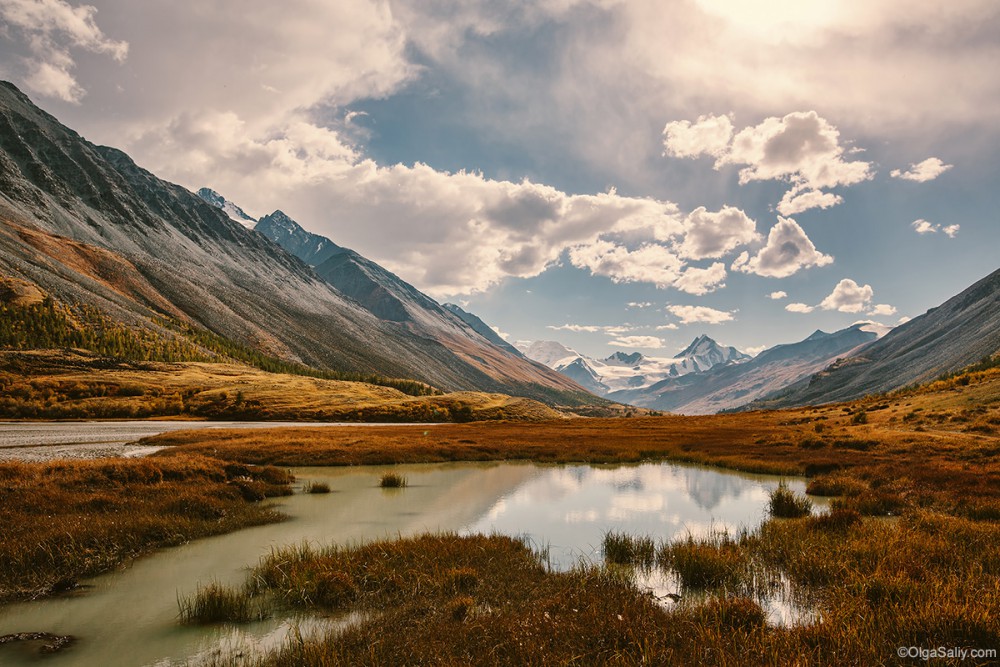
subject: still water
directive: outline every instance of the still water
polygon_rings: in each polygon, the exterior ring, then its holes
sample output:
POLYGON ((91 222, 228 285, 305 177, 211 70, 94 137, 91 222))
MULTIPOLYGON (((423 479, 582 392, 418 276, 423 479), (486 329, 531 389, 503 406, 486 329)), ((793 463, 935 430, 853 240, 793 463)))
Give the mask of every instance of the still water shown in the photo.
MULTIPOLYGON (((45 665, 53 667, 173 665, 235 647, 246 649, 274 646, 285 640, 292 624, 304 633, 329 627, 330 620, 278 619, 241 627, 188 627, 177 624, 178 598, 188 596, 207 583, 240 584, 250 566, 276 546, 300 543, 346 543, 432 531, 488 532, 527 536, 536 547, 548 547, 553 567, 568 568, 582 559, 599 560, 601 539, 608 529, 662 538, 758 524, 763 518, 769 490, 778 485, 778 478, 672 464, 647 464, 621 467, 557 466, 503 463, 392 466, 409 479, 407 489, 383 490, 376 484, 387 467, 307 468, 293 470, 300 482, 327 482, 334 491, 326 495, 295 494, 276 503, 290 518, 287 522, 253 528, 164 550, 135 562, 122 570, 86 581, 87 589, 72 597, 37 601, 0 608, 0 635, 27 631, 78 636, 79 641, 63 653, 39 658, 28 645, 0 645, 0 665, 45 665)), ((789 480, 791 489, 804 492, 802 480, 789 480)))

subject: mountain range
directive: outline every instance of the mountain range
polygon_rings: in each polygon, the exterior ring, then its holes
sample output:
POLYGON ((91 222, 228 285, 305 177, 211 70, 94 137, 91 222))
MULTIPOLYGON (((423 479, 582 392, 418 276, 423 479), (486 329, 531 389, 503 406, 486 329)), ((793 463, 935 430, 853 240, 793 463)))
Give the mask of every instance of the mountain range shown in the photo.
POLYGON ((617 401, 653 409, 695 414, 751 407, 782 407, 845 400, 933 379, 1000 352, 1000 270, 881 338, 863 323, 833 333, 817 332, 800 342, 772 347, 753 358, 702 335, 676 357, 662 358, 622 352, 597 360, 547 340, 516 350, 478 317, 453 304, 441 304, 375 262, 324 237, 308 232, 280 209, 257 220, 218 193, 204 188, 196 194, 156 177, 117 149, 94 145, 41 110, 11 84, 0 82, 0 295, 5 305, 62 303, 62 325, 85 329, 84 319, 109 329, 102 342, 112 353, 122 345, 120 331, 171 353, 201 349, 209 359, 240 349, 240 358, 264 366, 275 360, 300 369, 415 380, 445 391, 485 391, 539 399, 552 405, 591 406, 617 401))
POLYGON ((664 359, 617 352, 601 362, 589 359, 553 341, 537 342, 524 347, 526 355, 562 372, 587 388, 615 401, 647 408, 685 414, 708 414, 737 408, 782 389, 825 368, 841 357, 876 339, 878 334, 867 330, 865 324, 859 324, 831 334, 817 331, 799 343, 776 345, 752 358, 732 347, 723 347, 707 336, 699 336, 675 358, 664 359))
MULTIPOLYGON (((529 358, 544 364, 562 373, 590 391, 599 395, 611 397, 621 394, 636 397, 653 386, 669 378, 674 378, 693 373, 701 373, 719 365, 736 364, 749 360, 749 356, 732 347, 723 347, 707 336, 700 336, 676 357, 669 358, 645 356, 638 352, 630 353, 619 351, 604 359, 594 359, 581 354, 555 341, 538 341, 521 345, 521 351, 529 358)), ((638 401, 627 401, 639 406, 638 401)))
POLYGON ((148 336, 173 338, 181 326, 219 336, 276 358, 314 368, 416 379, 442 389, 502 392, 569 405, 599 401, 564 376, 491 343, 452 313, 373 262, 333 244, 287 250, 263 232, 289 228, 288 240, 301 230, 277 211, 259 233, 247 228, 252 219, 236 206, 211 204, 185 188, 160 180, 117 149, 94 145, 37 107, 11 83, 0 83, 0 274, 33 285, 61 303, 85 305, 148 336))
POLYGON ((1000 270, 992 273, 944 303, 897 327, 884 336, 813 375, 761 400, 749 407, 783 407, 814 404, 845 400, 925 382, 993 356, 1000 352, 1000 270))

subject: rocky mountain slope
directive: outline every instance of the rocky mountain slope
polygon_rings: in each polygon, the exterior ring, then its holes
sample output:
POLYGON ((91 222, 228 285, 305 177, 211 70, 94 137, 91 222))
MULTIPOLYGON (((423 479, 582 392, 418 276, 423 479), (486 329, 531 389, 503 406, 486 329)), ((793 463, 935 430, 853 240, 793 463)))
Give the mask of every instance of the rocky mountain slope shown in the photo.
POLYGON ((0 83, 0 274, 35 286, 63 303, 84 304, 151 336, 176 336, 172 323, 207 331, 279 358, 317 368, 380 374, 417 379, 447 390, 478 390, 510 393, 569 403, 589 400, 583 390, 562 375, 531 365, 487 343, 459 351, 380 318, 330 285, 305 263, 260 234, 254 233, 199 197, 138 167, 127 155, 115 149, 93 145, 38 108, 10 83, 0 83))
MULTIPOLYGON (((503 340, 479 318, 451 304, 443 306, 385 268, 354 251, 337 245, 327 238, 308 232, 280 210, 261 219, 254 229, 313 266, 317 275, 390 326, 397 327, 423 339, 435 340, 470 364, 477 365, 492 375, 499 375, 521 382, 552 383, 580 388, 545 366, 527 359, 503 340)), ((222 208, 228 203, 222 198, 222 208)))
POLYGON ((798 384, 757 404, 756 407, 782 407, 848 400, 927 381, 943 374, 953 372, 1000 352, 1000 269, 944 303, 894 329, 882 338, 798 384))

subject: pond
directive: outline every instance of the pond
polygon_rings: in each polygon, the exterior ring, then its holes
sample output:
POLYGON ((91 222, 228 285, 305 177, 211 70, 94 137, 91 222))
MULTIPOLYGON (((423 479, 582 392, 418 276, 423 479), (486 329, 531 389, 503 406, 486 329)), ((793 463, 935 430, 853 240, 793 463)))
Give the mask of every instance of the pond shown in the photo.
MULTIPOLYGON (((85 581, 86 589, 72 596, 0 607, 0 636, 24 631, 78 636, 79 641, 64 652, 43 658, 51 667, 173 665, 237 646, 246 649, 272 646, 284 641, 293 622, 303 633, 328 627, 328 622, 311 619, 277 619, 234 629, 230 626, 192 627, 177 624, 178 600, 210 582, 241 584, 248 568, 275 547, 298 543, 346 543, 432 531, 491 532, 527 536, 535 546, 548 548, 553 567, 565 569, 582 559, 599 561, 602 536, 609 530, 651 535, 659 539, 760 524, 770 492, 781 479, 668 463, 612 467, 590 466, 547 466, 522 463, 493 463, 294 469, 300 483, 327 482, 333 493, 323 495, 299 494, 279 500, 278 507, 290 517, 288 521, 197 541, 140 559, 122 570, 85 581), (379 489, 379 475, 390 469, 407 477, 407 488, 379 489)), ((0 647, 0 665, 39 665, 36 647, 13 644, 0 647)), ((803 480, 788 480, 793 491, 804 492, 803 480)))

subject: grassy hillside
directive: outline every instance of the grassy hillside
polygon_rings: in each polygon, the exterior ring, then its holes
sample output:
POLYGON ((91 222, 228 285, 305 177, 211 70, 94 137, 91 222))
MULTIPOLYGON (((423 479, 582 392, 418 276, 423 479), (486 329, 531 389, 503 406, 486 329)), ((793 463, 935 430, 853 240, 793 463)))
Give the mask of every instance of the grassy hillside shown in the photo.
POLYGON ((173 417, 191 419, 427 422, 503 419, 534 420, 559 418, 561 414, 531 399, 473 392, 411 396, 389 386, 270 372, 235 363, 133 361, 105 357, 79 350, 35 350, 27 351, 0 351, 0 418, 75 419, 95 419, 173 417))

